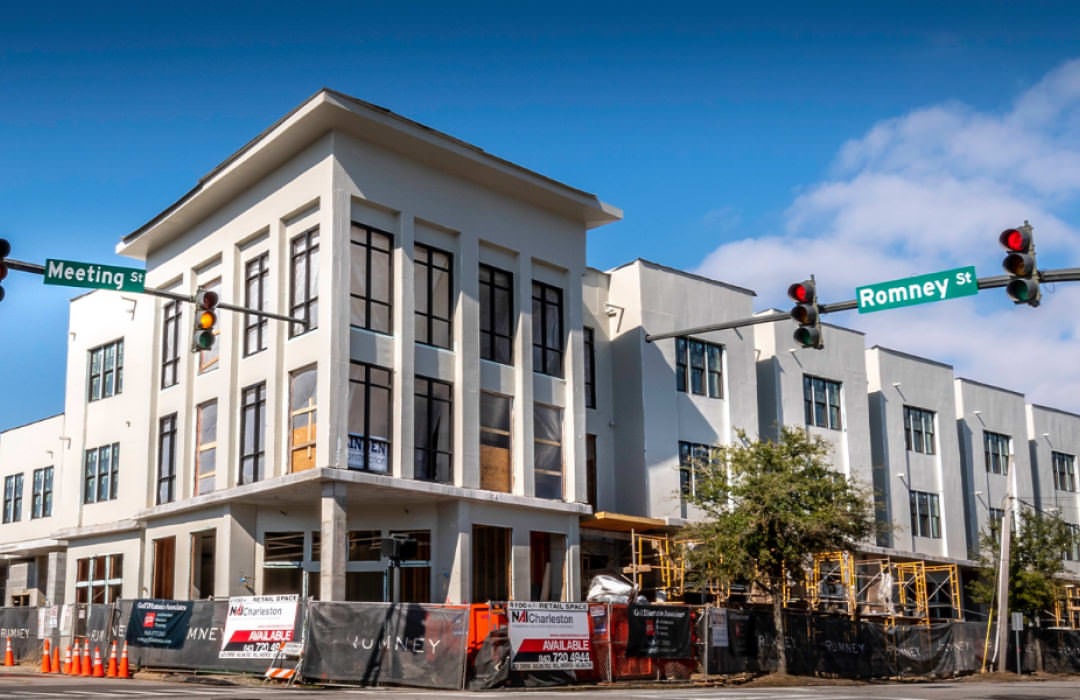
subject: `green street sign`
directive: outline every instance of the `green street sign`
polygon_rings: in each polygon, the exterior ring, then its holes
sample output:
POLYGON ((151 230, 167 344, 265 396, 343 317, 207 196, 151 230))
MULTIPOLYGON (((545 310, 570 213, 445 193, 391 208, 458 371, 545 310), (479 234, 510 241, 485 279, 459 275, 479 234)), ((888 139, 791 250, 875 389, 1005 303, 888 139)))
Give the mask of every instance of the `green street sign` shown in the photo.
POLYGON ((110 266, 81 262, 47 259, 45 267, 44 284, 133 292, 144 292, 145 271, 140 269, 110 266))
POLYGON ((973 266, 953 269, 855 288, 859 314, 938 301, 977 294, 978 290, 977 277, 973 266))

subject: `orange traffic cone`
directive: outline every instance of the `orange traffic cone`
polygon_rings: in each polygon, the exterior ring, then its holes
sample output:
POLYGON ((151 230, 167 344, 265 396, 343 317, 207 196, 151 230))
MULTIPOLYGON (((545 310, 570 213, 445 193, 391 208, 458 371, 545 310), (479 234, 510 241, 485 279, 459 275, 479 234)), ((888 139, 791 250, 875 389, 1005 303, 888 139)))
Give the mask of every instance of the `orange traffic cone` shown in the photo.
POLYGON ((60 656, 60 651, 59 642, 52 648, 52 673, 61 673, 60 656))
POLYGON ((105 677, 105 672, 99 646, 94 646, 94 652, 92 673, 92 677, 99 678, 105 677))
POLYGON ((6 638, 6 647, 4 657, 4 666, 14 666, 15 664, 10 634, 6 638))
POLYGON ((116 640, 114 639, 111 644, 111 648, 106 673, 106 677, 111 678, 116 678, 118 673, 117 644, 116 640))
POLYGON ((72 653, 71 645, 69 643, 65 648, 62 667, 62 674, 71 675, 72 653))
POLYGON ((40 671, 42 673, 51 673, 51 656, 50 641, 46 638, 43 643, 43 648, 41 660, 40 671))
POLYGON ((118 675, 119 678, 127 679, 130 678, 130 674, 128 652, 128 646, 126 640, 125 640, 122 651, 119 664, 118 675))
POLYGON ((92 671, 89 644, 89 639, 84 639, 83 650, 81 657, 80 676, 90 676, 92 671))

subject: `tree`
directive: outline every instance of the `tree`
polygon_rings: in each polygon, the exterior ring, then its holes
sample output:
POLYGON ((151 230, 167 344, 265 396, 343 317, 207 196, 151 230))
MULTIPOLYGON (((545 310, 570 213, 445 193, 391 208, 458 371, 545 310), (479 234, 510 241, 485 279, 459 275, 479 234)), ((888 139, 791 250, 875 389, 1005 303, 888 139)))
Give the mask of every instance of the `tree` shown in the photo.
POLYGON ((705 513, 705 519, 687 527, 685 535, 700 543, 688 552, 692 580, 723 585, 743 581, 754 581, 771 595, 779 673, 787 673, 786 634, 782 611, 784 582, 789 572, 804 572, 814 553, 852 549, 855 543, 871 535, 874 529, 872 504, 867 492, 830 468, 828 443, 802 429, 783 427, 778 441, 750 441, 741 430, 735 445, 718 446, 716 456, 706 464, 695 465, 695 491, 687 498, 705 513))
MULTIPOLYGON (((1074 533, 1067 523, 1057 516, 1032 510, 1019 514, 1020 525, 1012 530, 1008 571, 1009 575, 1008 590, 1010 608, 1024 613, 1029 620, 1036 621, 1042 612, 1052 610, 1063 594, 1062 582, 1056 577, 1064 571, 1063 556, 1071 550, 1075 541, 1074 533)), ((980 536, 979 575, 971 586, 972 597, 977 602, 989 605, 995 599, 999 549, 999 531, 1001 524, 999 520, 991 522, 991 529, 980 536)))

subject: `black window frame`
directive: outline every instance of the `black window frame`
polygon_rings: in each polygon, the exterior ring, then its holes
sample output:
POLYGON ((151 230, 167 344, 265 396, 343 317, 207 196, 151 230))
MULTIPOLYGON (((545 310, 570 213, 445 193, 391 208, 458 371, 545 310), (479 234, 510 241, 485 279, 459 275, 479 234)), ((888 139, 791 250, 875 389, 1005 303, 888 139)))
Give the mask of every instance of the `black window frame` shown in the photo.
POLYGON ((52 516, 54 489, 54 466, 48 466, 33 470, 31 519, 37 519, 52 516))
POLYGON ((354 360, 350 362, 349 391, 349 405, 347 423, 347 431, 349 443, 349 454, 346 466, 351 470, 388 474, 393 472, 392 450, 393 424, 393 370, 379 365, 354 360), (372 409, 376 395, 385 392, 386 433, 385 438, 372 436, 372 409), (372 469, 372 443, 377 442, 384 449, 385 469, 372 469), (356 426, 353 413, 354 393, 359 386, 363 389, 360 421, 362 425, 356 426), (353 459, 354 449, 358 450, 358 462, 353 459), (359 427, 361 432, 357 433, 353 431, 353 427, 359 427), (379 383, 379 379, 385 377, 385 383, 379 383))
POLYGON ((564 364, 565 345, 564 292, 562 288, 533 279, 532 287, 533 371, 539 373, 563 379, 565 373, 564 364), (552 337, 548 331, 554 327, 556 337, 552 337))
POLYGON ((583 330, 584 360, 584 381, 585 403, 586 408, 596 409, 597 405, 596 388, 596 363, 595 330, 591 327, 585 326, 583 330))
POLYGON ((393 283, 394 237, 392 233, 353 221, 351 227, 350 315, 350 326, 388 335, 393 334, 393 283), (372 285, 374 264, 380 256, 385 256, 385 263, 379 261, 379 265, 385 264, 386 288, 386 298, 381 298, 373 292, 372 285), (358 291, 356 287, 358 262, 362 263, 361 273, 364 289, 358 291), (358 305, 363 309, 363 319, 358 319, 355 311, 358 305), (375 317, 383 321, 379 323, 373 322, 375 317), (379 314, 373 314, 373 310, 377 310, 379 314))
POLYGON ((1011 436, 984 429, 983 434, 985 466, 987 473, 1007 475, 1009 470, 1011 454, 1011 436))
POLYGON ((176 412, 159 417, 157 453, 158 460, 156 486, 156 504, 160 505, 176 501, 176 492, 175 488, 177 472, 176 465, 178 425, 178 415, 176 412))
POLYGON ((936 417, 935 412, 916 407, 905 405, 903 409, 905 443, 907 451, 930 455, 936 454, 936 440, 935 421, 936 417))
MULTIPOLYGON (((269 261, 269 252, 264 252, 244 262, 244 306, 250 309, 265 310, 266 302, 266 289, 270 274, 269 261)), ((244 358, 265 350, 268 346, 267 339, 269 318, 249 313, 244 315, 244 338, 242 351, 244 358)))
POLYGON ((453 483, 454 456, 453 433, 454 408, 452 383, 416 374, 414 388, 414 479, 449 484, 453 483), (444 405, 445 412, 450 424, 444 428, 440 426, 438 435, 434 435, 429 429, 427 434, 423 434, 439 416, 438 407, 444 405), (439 437, 445 434, 447 447, 440 450, 439 437), (439 466, 445 463, 445 474, 439 474, 439 466), (437 387, 440 393, 445 395, 435 395, 437 387))
POLYGON ((319 238, 319 227, 316 226, 290 239, 289 287, 290 291, 289 314, 291 318, 303 320, 290 324, 290 338, 297 337, 318 328, 318 307, 319 303, 318 288, 319 260, 320 243, 319 238), (303 290, 298 287, 298 272, 301 268, 303 272, 303 290))
POLYGON ((719 399, 724 398, 723 383, 723 367, 724 345, 683 336, 676 338, 675 348, 676 358, 676 388, 679 392, 719 399))
POLYGON ((241 388, 240 415, 239 466, 236 484, 241 485, 261 481, 264 477, 266 461, 266 415, 267 393, 265 380, 241 388))
POLYGON ((84 450, 82 503, 87 504, 98 503, 116 499, 118 494, 119 442, 108 444, 84 450))
POLYGON ((124 338, 120 338, 87 350, 88 367, 87 402, 93 402, 114 396, 122 393, 123 383, 123 354, 124 338), (111 366, 107 365, 107 360, 110 355, 109 350, 111 350, 111 366))
POLYGON ((4 524, 9 523, 20 522, 22 515, 22 509, 24 480, 23 473, 19 473, 7 475, 4 479, 3 513, 2 520, 4 524))
POLYGON ((806 425, 834 430, 843 430, 842 389, 842 382, 812 375, 804 374, 803 378, 804 400, 804 416, 806 425))
POLYGON ((417 241, 414 245, 414 306, 415 342, 445 349, 452 349, 454 342, 453 316, 456 297, 454 283, 454 253, 417 241), (437 299, 435 281, 437 272, 446 274, 446 300, 437 299), (445 344, 438 342, 435 336, 437 329, 440 333, 445 332, 445 344), (445 265, 436 263, 436 257, 445 256, 445 265))
POLYGON ((180 378, 179 370, 180 358, 180 330, 182 314, 182 308, 180 300, 167 301, 163 306, 161 376, 161 388, 164 389, 179 384, 180 378))
POLYGON ((516 329, 516 317, 514 301, 514 273, 481 262, 479 271, 480 354, 483 359, 506 365, 514 365, 513 342, 516 329), (500 301, 504 302, 500 309, 500 301))
POLYGON ((912 490, 909 495, 909 501, 911 521, 911 529, 914 536, 932 539, 941 539, 941 526, 940 495, 936 493, 912 490))
POLYGON ((1076 492, 1076 472, 1075 465, 1076 459, 1074 455, 1053 450, 1051 452, 1051 460, 1055 490, 1067 492, 1076 492))
POLYGON ((678 450, 680 477, 680 497, 683 504, 687 503, 696 492, 696 484, 698 475, 706 466, 713 467, 720 465, 721 451, 717 446, 680 440, 678 444, 678 450))

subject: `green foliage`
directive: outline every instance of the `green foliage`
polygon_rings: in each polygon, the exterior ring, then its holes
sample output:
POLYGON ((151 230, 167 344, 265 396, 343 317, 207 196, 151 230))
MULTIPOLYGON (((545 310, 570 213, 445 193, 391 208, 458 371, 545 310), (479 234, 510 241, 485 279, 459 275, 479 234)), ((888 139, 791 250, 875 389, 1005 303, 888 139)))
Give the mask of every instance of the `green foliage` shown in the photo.
MULTIPOLYGON (((1021 513, 1019 531, 1014 527, 1011 533, 1009 571, 1009 609, 1023 612, 1030 619, 1035 619, 1041 612, 1053 610, 1055 602, 1063 596, 1062 586, 1057 576, 1064 571, 1063 555, 1073 544, 1074 534, 1066 522, 1056 516, 1031 511, 1021 513)), ((982 533, 980 537, 979 575, 970 587, 972 598, 983 605, 994 601, 1000 542, 996 526, 991 531, 982 533)))
POLYGON ((695 465, 695 493, 688 498, 706 514, 704 521, 687 527, 685 535, 702 543, 689 552, 691 583, 721 585, 752 580, 772 592, 780 590, 786 572, 801 571, 814 553, 851 549, 856 542, 874 533, 872 503, 866 492, 829 467, 827 442, 801 429, 784 427, 778 441, 749 441, 741 430, 736 444, 718 447, 719 457, 709 464, 695 465))

